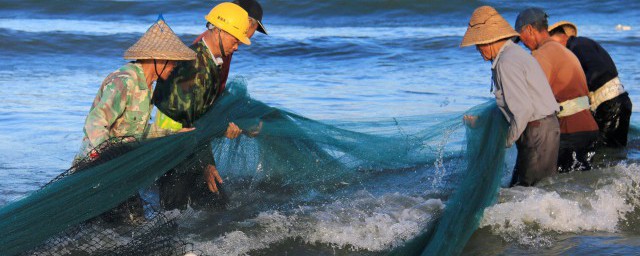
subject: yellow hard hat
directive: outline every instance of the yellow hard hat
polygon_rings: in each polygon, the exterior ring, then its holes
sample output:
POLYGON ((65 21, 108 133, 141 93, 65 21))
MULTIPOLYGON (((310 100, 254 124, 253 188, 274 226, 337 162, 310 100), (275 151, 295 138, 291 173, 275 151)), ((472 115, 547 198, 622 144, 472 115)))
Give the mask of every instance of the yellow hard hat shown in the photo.
POLYGON ((216 27, 230 34, 246 45, 250 45, 251 43, 247 35, 247 31, 250 25, 249 20, 248 13, 238 5, 228 2, 217 4, 205 17, 205 19, 216 27))

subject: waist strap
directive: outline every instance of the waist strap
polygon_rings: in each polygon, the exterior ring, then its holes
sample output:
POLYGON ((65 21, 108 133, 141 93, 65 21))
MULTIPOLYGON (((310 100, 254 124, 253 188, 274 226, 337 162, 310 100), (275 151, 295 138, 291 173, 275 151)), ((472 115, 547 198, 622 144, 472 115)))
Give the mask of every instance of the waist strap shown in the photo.
POLYGON ((624 88, 620 81, 618 77, 611 80, 598 89, 594 92, 589 92, 589 96, 591 103, 591 111, 595 111, 599 105, 620 95, 625 92, 624 88))
POLYGON ((565 101, 560 103, 560 112, 556 115, 559 117, 564 117, 569 116, 584 110, 588 110, 590 107, 589 103, 589 99, 587 96, 583 96, 581 97, 580 97, 565 101))

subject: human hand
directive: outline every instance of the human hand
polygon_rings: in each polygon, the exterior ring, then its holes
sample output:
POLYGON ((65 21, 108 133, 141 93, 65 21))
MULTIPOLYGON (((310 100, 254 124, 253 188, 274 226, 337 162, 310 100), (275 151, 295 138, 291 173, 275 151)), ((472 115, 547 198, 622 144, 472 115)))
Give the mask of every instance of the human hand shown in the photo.
POLYGON ((225 137, 229 138, 230 139, 234 139, 238 137, 242 132, 242 131, 237 125, 232 122, 230 122, 228 127, 225 133, 225 137))
POLYGON ((253 138, 259 135, 261 131, 263 124, 263 123, 261 120, 258 125, 256 127, 252 127, 251 130, 252 131, 244 131, 244 134, 252 138, 253 138))
POLYGON ((464 114, 463 119, 464 124, 472 128, 474 128, 476 126, 476 122, 478 118, 478 116, 469 115, 465 115, 464 114))
POLYGON ((222 184, 223 182, 218 172, 217 168, 213 165, 207 165, 207 167, 205 167, 204 173, 204 177, 208 187, 210 191, 217 194, 219 191, 218 187, 216 182, 222 184))
POLYGON ((193 127, 191 128, 181 128, 181 129, 176 132, 178 133, 189 132, 195 130, 195 128, 193 127))

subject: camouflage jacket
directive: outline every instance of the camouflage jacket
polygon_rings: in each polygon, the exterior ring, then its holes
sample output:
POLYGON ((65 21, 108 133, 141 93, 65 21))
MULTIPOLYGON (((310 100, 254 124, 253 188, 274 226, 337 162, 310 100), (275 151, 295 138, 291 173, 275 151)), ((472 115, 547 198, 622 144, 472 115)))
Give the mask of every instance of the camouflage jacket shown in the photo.
POLYGON ((127 136, 133 136, 137 138, 144 137, 149 121, 152 108, 151 101, 152 92, 148 86, 141 65, 134 63, 129 63, 109 75, 103 82, 95 98, 85 122, 84 129, 85 136, 83 139, 82 151, 81 153, 84 157, 91 149, 96 147, 109 138, 127 136))
POLYGON ((196 120, 209 110, 215 100, 219 95, 221 66, 215 63, 209 50, 202 40, 189 47, 197 53, 195 61, 187 61, 179 62, 170 75, 167 80, 157 82, 155 91, 153 97, 153 102, 160 111, 176 121, 181 123, 186 127, 191 127, 196 120))

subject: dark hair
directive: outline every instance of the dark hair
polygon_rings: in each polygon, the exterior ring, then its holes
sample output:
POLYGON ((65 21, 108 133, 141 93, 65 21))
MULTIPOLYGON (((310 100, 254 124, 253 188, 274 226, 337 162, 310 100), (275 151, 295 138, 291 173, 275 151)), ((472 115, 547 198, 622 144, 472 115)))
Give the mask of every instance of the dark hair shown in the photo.
POLYGON ((559 26, 549 32, 550 35, 552 36, 556 34, 565 34, 566 36, 566 33, 563 28, 563 26, 559 26))
POLYGON ((543 20, 536 21, 530 24, 535 30, 540 31, 547 31, 548 29, 548 22, 546 18, 543 20))

